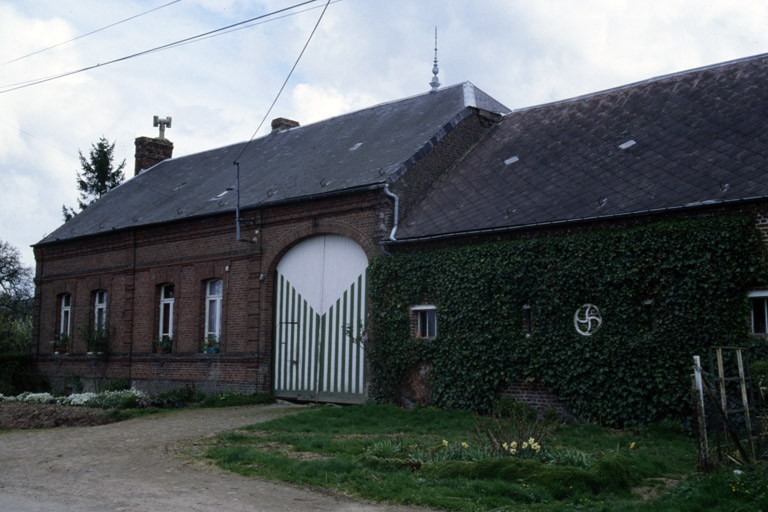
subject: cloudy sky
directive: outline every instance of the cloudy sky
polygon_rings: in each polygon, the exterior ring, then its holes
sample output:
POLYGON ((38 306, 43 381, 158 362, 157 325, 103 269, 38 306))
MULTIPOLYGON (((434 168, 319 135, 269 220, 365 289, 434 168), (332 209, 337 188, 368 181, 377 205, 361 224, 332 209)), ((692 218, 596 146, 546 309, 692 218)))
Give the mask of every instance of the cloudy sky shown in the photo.
MULTIPOLYGON (((103 136, 116 143, 116 162, 126 159, 126 176, 133 176, 134 138, 158 134, 152 123, 153 115, 174 117, 166 136, 175 143, 175 157, 245 140, 253 134, 303 47, 326 2, 321 0, 236 31, 17 90, 9 90, 13 85, 101 64, 298 4, 302 0, 0 0, 0 238, 19 247, 24 264, 34 266, 31 246, 62 223, 61 205, 76 205, 77 156, 103 136), (151 10, 156 10, 85 37, 79 36, 151 10)), ((468 80, 512 109, 555 101, 679 71, 768 52, 768 3, 763 0, 528 0, 338 0, 331 3, 315 35, 269 118, 283 116, 307 123, 384 102, 429 91, 436 25, 438 29, 439 78, 444 86, 468 80)))

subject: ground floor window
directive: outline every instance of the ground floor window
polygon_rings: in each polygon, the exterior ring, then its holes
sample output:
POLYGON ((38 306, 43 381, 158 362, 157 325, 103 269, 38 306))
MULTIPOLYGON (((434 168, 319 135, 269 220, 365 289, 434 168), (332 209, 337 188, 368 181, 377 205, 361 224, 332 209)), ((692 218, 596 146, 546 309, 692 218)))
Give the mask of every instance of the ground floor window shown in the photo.
POLYGON ((212 339, 219 342, 221 329, 221 314, 222 302, 223 284, 222 280, 211 280, 206 283, 206 311, 205 334, 206 341, 212 339))
POLYGON ((436 307, 432 305, 421 305, 412 307, 411 309, 413 321, 415 324, 415 337, 420 338, 435 338, 437 334, 437 322, 436 307))
POLYGON ((759 291, 755 292, 750 292, 749 296, 751 309, 751 332, 754 334, 768 334, 768 291, 759 291))
POLYGON ((170 284, 161 286, 160 293, 160 309, 159 338, 161 340, 169 340, 173 338, 173 324, 174 302, 174 285, 170 284))
POLYGON ((94 331, 102 331, 106 329, 106 320, 107 298, 107 292, 103 290, 95 292, 94 311, 94 331))
POLYGON ((68 337, 70 333, 71 317, 71 294, 64 294, 61 296, 60 309, 60 322, 59 333, 68 337))

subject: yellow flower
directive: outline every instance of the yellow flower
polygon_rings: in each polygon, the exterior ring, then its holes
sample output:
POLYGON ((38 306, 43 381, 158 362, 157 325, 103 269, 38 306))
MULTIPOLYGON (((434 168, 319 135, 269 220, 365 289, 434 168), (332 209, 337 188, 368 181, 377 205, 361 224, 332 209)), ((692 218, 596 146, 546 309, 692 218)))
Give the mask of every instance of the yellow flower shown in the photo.
POLYGON ((541 447, 540 446, 538 443, 534 443, 530 446, 536 451, 539 451, 541 447))
POLYGON ((443 441, 442 439, 442 445, 444 446, 448 446, 448 441, 444 439, 443 441))
POLYGON ((511 444, 511 448, 514 449, 518 448, 517 447, 517 442, 515 441, 514 440, 511 444))
POLYGON ((631 449, 635 449, 636 447, 636 443, 634 442, 632 442, 629 447, 631 449))
POLYGON ((461 445, 464 448, 468 448, 468 443, 464 442, 462 442, 461 445))
POLYGON ((502 447, 505 449, 503 450, 508 450, 508 445, 505 441, 502 445, 502 447))
POLYGON ((528 444, 527 442, 523 442, 522 447, 524 449, 528 448, 528 444))

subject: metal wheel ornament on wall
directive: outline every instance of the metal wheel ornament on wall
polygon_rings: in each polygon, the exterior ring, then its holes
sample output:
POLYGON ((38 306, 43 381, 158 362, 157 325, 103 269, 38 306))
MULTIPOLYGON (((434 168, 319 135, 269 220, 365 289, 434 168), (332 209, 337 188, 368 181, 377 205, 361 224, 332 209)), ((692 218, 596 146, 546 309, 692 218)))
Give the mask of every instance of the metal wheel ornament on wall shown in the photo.
POLYGON ((574 318, 574 325, 577 332, 584 336, 590 336, 596 332, 600 327, 602 323, 602 317, 599 308, 592 304, 584 304, 575 311, 574 318))

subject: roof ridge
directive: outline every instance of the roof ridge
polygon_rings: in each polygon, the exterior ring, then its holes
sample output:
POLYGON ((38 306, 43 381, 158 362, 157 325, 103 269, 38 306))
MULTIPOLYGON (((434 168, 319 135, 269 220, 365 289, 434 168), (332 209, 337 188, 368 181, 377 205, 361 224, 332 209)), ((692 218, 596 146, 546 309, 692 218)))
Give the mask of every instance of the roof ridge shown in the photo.
MULTIPOLYGON (((440 88, 438 91, 430 91, 380 103, 355 110, 343 113, 294 127, 286 131, 297 131, 318 124, 378 108, 403 102, 436 93, 440 93, 454 88, 470 86, 474 89, 478 89, 471 82, 466 81, 440 88)), ((174 160, 205 153, 211 151, 223 150, 247 143, 244 139, 243 141, 236 142, 191 153, 174 158, 174 160)), ((272 135, 272 132, 255 138, 252 141, 263 139, 272 135)), ((477 106, 475 105, 466 105, 466 90, 463 90, 465 106, 477 106)), ((474 91, 471 97, 475 98, 474 91)), ((148 170, 147 168, 142 173, 148 170)))
POLYGON ((768 57, 768 53, 759 54, 735 59, 731 60, 675 72, 621 85, 614 87, 577 96, 540 104, 513 109, 506 116, 525 111, 567 103, 574 102, 631 88, 689 74, 698 73, 709 70, 741 63, 768 57))

